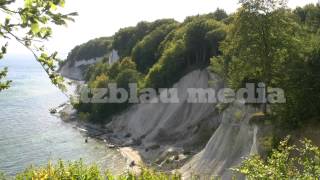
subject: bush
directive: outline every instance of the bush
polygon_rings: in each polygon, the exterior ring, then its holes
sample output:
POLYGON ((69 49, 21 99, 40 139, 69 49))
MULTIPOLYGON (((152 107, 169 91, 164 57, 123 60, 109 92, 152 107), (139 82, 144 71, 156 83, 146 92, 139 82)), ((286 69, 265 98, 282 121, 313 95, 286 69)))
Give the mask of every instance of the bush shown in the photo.
POLYGON ((143 169, 139 175, 135 175, 132 173, 126 172, 121 175, 117 176, 112 175, 109 171, 101 172, 98 166, 94 165, 85 165, 80 159, 80 161, 64 163, 63 161, 59 161, 55 166, 50 161, 46 167, 40 168, 31 167, 16 176, 16 180, 30 180, 28 179, 43 180, 106 180, 104 179, 113 180, 133 180, 137 179, 146 180, 180 180, 181 176, 177 174, 169 174, 158 172, 151 170, 147 169, 143 169))
POLYGON ((262 160, 260 156, 253 156, 245 160, 240 167, 233 170, 244 175, 245 175, 247 179, 311 179, 316 179, 320 177, 320 149, 312 144, 310 140, 305 140, 301 141, 302 146, 289 145, 289 138, 287 138, 281 142, 279 148, 272 151, 271 155, 266 161, 262 160))
POLYGON ((28 168, 23 172, 19 174, 16 176, 16 180, 20 180, 39 179, 44 180, 57 179, 73 180, 71 179, 84 180, 94 179, 97 180, 103 180, 104 178, 101 173, 99 169, 96 165, 91 165, 89 166, 85 165, 80 159, 80 161, 65 163, 63 161, 59 161, 56 165, 53 165, 50 161, 46 167, 38 168, 32 167, 32 166, 28 168))

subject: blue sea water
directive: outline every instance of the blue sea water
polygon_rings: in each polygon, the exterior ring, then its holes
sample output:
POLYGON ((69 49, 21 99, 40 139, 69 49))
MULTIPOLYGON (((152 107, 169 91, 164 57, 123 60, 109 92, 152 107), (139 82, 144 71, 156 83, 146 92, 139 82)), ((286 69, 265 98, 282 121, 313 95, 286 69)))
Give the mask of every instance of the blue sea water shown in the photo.
POLYGON ((0 69, 6 66, 9 68, 9 73, 7 78, 13 81, 10 89, 0 92, 0 171, 4 172, 9 175, 13 175, 23 170, 32 164, 37 166, 44 165, 50 160, 55 161, 59 159, 70 160, 78 160, 81 158, 87 163, 95 162, 108 169, 116 173, 124 167, 125 161, 117 152, 106 148, 103 144, 90 139, 88 144, 84 143, 84 138, 77 129, 74 129, 71 124, 64 123, 58 118, 49 114, 49 109, 57 106, 67 101, 67 97, 51 84, 47 76, 44 72, 39 64, 30 57, 8 58, 0 61, 0 69))

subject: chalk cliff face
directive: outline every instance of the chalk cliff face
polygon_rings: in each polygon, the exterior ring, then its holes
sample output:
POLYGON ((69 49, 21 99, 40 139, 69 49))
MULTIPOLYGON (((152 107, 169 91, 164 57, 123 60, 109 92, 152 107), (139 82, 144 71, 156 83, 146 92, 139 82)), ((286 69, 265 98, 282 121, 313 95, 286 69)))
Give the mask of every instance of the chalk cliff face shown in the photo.
POLYGON ((188 97, 187 88, 209 88, 209 81, 215 81, 211 87, 214 89, 219 89, 223 87, 222 81, 215 75, 211 74, 206 70, 198 70, 190 73, 184 77, 176 84, 174 86, 178 91, 179 103, 171 103, 167 104, 163 103, 147 104, 141 104, 135 105, 121 115, 114 117, 112 122, 108 125, 116 134, 121 135, 130 134, 131 138, 141 140, 146 147, 156 144, 163 146, 173 146, 191 150, 195 148, 199 148, 201 143, 204 143, 209 139, 212 133, 218 126, 221 118, 218 112, 214 107, 218 104, 202 103, 188 103, 188 97))
POLYGON ((183 176, 188 179, 191 174, 197 174, 215 176, 220 176, 224 179, 231 179, 233 175, 234 175, 230 169, 240 164, 243 160, 243 158, 247 157, 251 154, 257 154, 258 152, 257 137, 258 127, 249 123, 251 118, 254 113, 254 109, 238 102, 231 105, 223 112, 222 121, 218 129, 216 130, 206 146, 202 151, 193 157, 191 161, 184 165, 181 169, 183 176))
POLYGON ((92 64, 94 64, 99 62, 104 58, 102 57, 97 57, 99 58, 95 58, 87 60, 81 60, 74 62, 76 63, 71 63, 71 61, 66 62, 59 70, 59 73, 63 76, 67 78, 75 80, 79 80, 79 81, 83 80, 85 72, 85 69, 92 64))
MULTIPOLYGON (((225 106, 224 110, 221 113, 221 104, 215 103, 192 103, 188 102, 189 98, 188 88, 200 88, 205 89, 212 88, 217 92, 224 87, 223 81, 216 75, 211 73, 207 70, 196 70, 186 75, 177 83, 172 87, 178 90, 179 103, 145 103, 134 105, 124 112, 112 118, 112 122, 107 125, 107 129, 112 129, 113 133, 118 139, 122 139, 126 143, 135 145, 143 157, 151 162, 158 161, 158 164, 162 164, 169 152, 176 151, 179 155, 187 152, 198 153, 191 158, 182 162, 183 166, 179 170, 186 179, 190 178, 191 174, 201 174, 222 176, 225 179, 230 179, 232 175, 230 168, 240 164, 243 158, 253 154, 258 153, 257 140, 258 126, 251 125, 250 121, 255 111, 255 109, 240 102, 236 102, 225 106)), ((64 66, 61 70, 61 74, 81 79, 82 72, 76 67, 64 69, 64 66)), ((168 96, 163 91, 160 95, 168 96)))
POLYGON ((217 91, 223 87, 223 83, 219 77, 210 73, 206 70, 197 70, 188 74, 173 86, 178 89, 180 102, 175 104, 165 104, 161 103, 153 104, 139 104, 132 107, 127 111, 118 116, 114 117, 112 122, 108 126, 119 136, 124 136, 129 133, 131 138, 140 141, 143 147, 155 147, 157 144, 157 150, 142 151, 141 154, 148 159, 155 160, 169 149, 183 149, 183 151, 190 151, 201 152, 192 157, 180 170, 185 178, 189 179, 191 174, 197 174, 218 175, 226 179, 231 178, 231 173, 230 168, 238 164, 243 160, 242 158, 257 152, 256 141, 257 127, 249 125, 250 118, 254 113, 254 109, 238 102, 228 105, 222 113, 219 114, 218 105, 213 103, 187 103, 188 97, 187 88, 207 88, 211 87, 217 91))
MULTIPOLYGON (((85 71, 90 65, 95 64, 100 62, 105 58, 103 57, 95 57, 95 58, 79 60, 74 60, 74 62, 68 61, 61 67, 60 66, 59 72, 61 75, 70 79, 77 80, 83 80, 85 72, 85 71)), ((108 63, 111 64, 112 64, 118 61, 120 58, 117 51, 113 49, 109 54, 108 52, 108 63)))

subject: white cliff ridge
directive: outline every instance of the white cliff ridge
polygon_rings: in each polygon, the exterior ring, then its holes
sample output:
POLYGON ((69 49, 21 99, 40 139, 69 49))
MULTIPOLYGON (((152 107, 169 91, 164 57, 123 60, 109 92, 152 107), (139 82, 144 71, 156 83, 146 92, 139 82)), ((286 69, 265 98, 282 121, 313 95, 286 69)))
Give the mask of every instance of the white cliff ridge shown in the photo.
POLYGON ((171 104, 158 103, 152 104, 141 104, 135 105, 125 112, 113 118, 113 120, 107 127, 113 130, 118 137, 130 136, 130 138, 139 142, 139 147, 140 153, 144 158, 155 162, 165 154, 169 154, 174 150, 182 152, 191 151, 201 151, 193 157, 179 170, 187 180, 193 174, 203 174, 215 176, 221 176, 225 179, 231 178, 232 174, 230 169, 241 162, 243 158, 253 153, 257 153, 256 137, 258 130, 257 126, 251 126, 249 122, 255 111, 255 109, 240 102, 236 102, 227 106, 222 113, 219 113, 218 104, 202 103, 187 103, 188 97, 187 88, 212 88, 216 90, 223 88, 223 81, 217 76, 210 73, 206 70, 196 70, 186 75, 177 83, 172 87, 178 89, 180 102, 171 104))

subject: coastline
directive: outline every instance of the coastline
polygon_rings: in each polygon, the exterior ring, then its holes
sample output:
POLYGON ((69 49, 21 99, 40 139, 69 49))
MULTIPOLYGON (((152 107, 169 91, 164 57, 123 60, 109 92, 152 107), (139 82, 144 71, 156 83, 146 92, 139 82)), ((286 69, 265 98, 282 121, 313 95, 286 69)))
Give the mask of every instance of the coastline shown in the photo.
POLYGON ((134 174, 139 174, 143 168, 147 167, 149 168, 156 169, 159 171, 169 173, 173 173, 179 170, 196 152, 188 154, 184 154, 184 149, 177 149, 170 147, 159 147, 155 145, 151 145, 142 144, 131 138, 130 137, 126 138, 118 135, 118 134, 107 128, 106 124, 94 124, 90 122, 85 122, 80 120, 77 114, 76 110, 73 109, 69 101, 56 108, 56 112, 53 114, 59 117, 63 122, 72 124, 74 128, 84 135, 84 143, 88 140, 93 139, 100 142, 105 144, 105 148, 114 149, 119 152, 122 157, 126 159, 126 165, 125 169, 134 174), (155 160, 154 156, 160 156, 155 160), (150 149, 147 152, 146 149, 150 149))
MULTIPOLYGON (((69 101, 58 107, 53 111, 55 115, 59 116, 64 122, 73 124, 75 128, 84 134, 84 142, 88 138, 92 138, 104 143, 107 148, 116 149, 120 154, 120 155, 126 159, 128 170, 134 172, 140 172, 136 169, 140 169, 146 167, 150 167, 159 171, 169 173, 178 171, 202 149, 201 145, 197 146, 186 146, 186 148, 178 143, 174 144, 166 143, 168 144, 163 144, 160 139, 149 142, 143 142, 143 137, 136 137, 127 132, 119 131, 119 126, 117 123, 101 124, 94 124, 94 123, 82 120, 80 116, 71 104, 71 99, 69 101)), ((70 83, 67 84, 71 87, 74 89, 69 94, 70 97, 76 97, 79 93, 78 91, 85 82, 69 79, 70 83)), ((185 78, 183 82, 188 83, 188 78, 185 78)), ((203 122, 209 121, 210 119, 205 118, 203 122)), ((207 106, 211 111, 211 106, 207 106)), ((201 75, 206 76, 205 72, 201 75)), ((202 72, 194 72, 198 74, 202 72)), ((207 82, 206 78, 203 82, 207 82)))
POLYGON ((139 174, 141 172, 141 168, 145 167, 145 164, 141 155, 138 150, 131 146, 132 144, 128 143, 124 143, 125 139, 115 138, 113 132, 107 129, 101 124, 95 124, 88 122, 81 121, 77 116, 77 112, 73 108, 69 100, 55 108, 50 109, 50 113, 55 116, 59 117, 64 123, 68 123, 73 125, 73 128, 78 130, 79 132, 83 134, 84 140, 84 144, 90 138, 98 141, 105 144, 105 148, 114 149, 119 152, 120 155, 126 159, 126 165, 125 169, 126 169, 135 174, 139 174))

